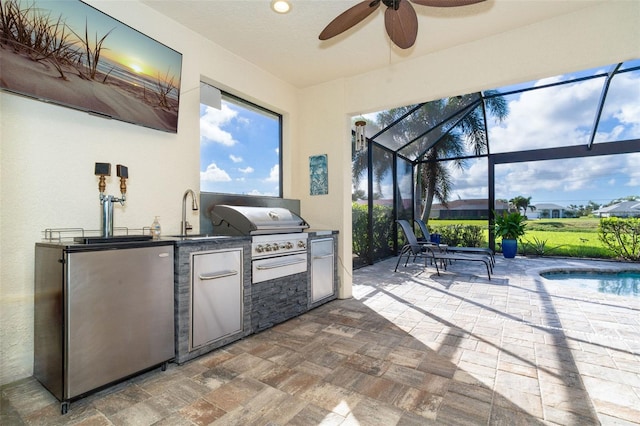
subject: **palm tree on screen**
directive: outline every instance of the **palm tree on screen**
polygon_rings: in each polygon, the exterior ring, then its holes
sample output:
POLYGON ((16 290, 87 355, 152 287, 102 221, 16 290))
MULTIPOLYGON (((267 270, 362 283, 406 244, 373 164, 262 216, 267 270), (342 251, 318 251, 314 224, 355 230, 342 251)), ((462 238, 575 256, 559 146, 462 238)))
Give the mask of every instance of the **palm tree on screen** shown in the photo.
MULTIPOLYGON (((452 176, 448 165, 462 169, 466 167, 466 161, 457 157, 465 156, 468 147, 475 156, 487 153, 487 137, 484 122, 485 110, 501 122, 508 114, 508 107, 504 98, 497 95, 497 91, 486 91, 483 103, 478 94, 446 98, 426 103, 389 129, 394 141, 403 148, 397 150, 399 154, 411 160, 417 166, 416 179, 416 194, 425 195, 425 202, 420 217, 426 222, 429 216, 434 198, 446 206, 451 194, 452 186, 452 176), (449 158, 453 160, 442 161, 449 158)), ((386 128, 416 106, 407 106, 389 110, 378 114, 376 121, 381 128, 386 128)))

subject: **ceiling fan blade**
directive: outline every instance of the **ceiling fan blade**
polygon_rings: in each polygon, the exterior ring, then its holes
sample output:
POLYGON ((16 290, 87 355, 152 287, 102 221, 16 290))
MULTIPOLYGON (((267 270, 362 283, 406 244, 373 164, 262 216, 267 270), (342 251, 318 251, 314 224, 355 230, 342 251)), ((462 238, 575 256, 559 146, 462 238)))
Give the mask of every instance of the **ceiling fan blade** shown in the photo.
POLYGON ((408 1, 399 1, 397 11, 392 7, 388 7, 385 12, 385 28, 391 40, 399 47, 403 49, 410 48, 415 43, 418 30, 418 22, 416 12, 408 1))
POLYGON ((365 0, 348 9, 337 17, 326 26, 319 36, 319 40, 326 40, 335 36, 349 29, 363 20, 377 9, 380 3, 380 0, 365 0))
POLYGON ((339 15, 324 28, 318 37, 321 40, 327 40, 347 30, 355 25, 374 12, 380 5, 380 0, 365 0, 346 10, 339 15))
POLYGON ((487 0, 411 0, 413 3, 426 6, 437 7, 456 7, 469 5, 482 2, 487 0))

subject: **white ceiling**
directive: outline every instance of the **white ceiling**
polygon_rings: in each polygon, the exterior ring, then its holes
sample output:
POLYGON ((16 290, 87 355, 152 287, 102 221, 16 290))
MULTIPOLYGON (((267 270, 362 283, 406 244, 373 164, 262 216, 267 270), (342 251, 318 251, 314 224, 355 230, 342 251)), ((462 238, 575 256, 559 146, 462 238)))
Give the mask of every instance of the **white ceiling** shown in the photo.
POLYGON ((342 34, 328 41, 320 41, 317 36, 331 20, 361 0, 291 0, 292 10, 286 15, 278 15, 270 9, 270 0, 141 0, 145 4, 279 78, 301 88, 342 77, 347 77, 497 34, 611 0, 490 0, 470 6, 451 8, 435 8, 413 4, 418 16, 419 27, 417 41, 412 48, 405 50, 395 47, 385 35, 383 5, 364 21, 342 34))

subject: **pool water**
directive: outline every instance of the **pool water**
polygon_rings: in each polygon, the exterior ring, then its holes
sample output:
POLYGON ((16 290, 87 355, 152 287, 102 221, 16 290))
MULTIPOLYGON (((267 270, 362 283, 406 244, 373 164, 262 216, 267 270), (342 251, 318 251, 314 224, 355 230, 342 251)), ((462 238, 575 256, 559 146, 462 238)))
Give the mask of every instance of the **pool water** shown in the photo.
POLYGON ((560 271, 556 272, 547 272, 539 274, 544 278, 553 281, 561 281, 563 284, 608 294, 612 294, 635 297, 640 297, 640 271, 601 272, 601 271, 560 271))

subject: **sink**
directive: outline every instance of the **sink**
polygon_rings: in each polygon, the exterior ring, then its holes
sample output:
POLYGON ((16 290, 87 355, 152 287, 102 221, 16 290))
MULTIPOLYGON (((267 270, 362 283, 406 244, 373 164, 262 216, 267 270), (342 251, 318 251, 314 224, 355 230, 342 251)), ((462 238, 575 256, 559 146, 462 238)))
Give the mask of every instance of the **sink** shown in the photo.
POLYGON ((74 242, 84 244, 116 243, 127 242, 148 241, 152 239, 152 235, 121 235, 123 236, 99 237, 78 237, 74 238, 74 242))

